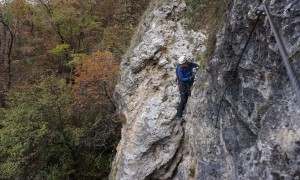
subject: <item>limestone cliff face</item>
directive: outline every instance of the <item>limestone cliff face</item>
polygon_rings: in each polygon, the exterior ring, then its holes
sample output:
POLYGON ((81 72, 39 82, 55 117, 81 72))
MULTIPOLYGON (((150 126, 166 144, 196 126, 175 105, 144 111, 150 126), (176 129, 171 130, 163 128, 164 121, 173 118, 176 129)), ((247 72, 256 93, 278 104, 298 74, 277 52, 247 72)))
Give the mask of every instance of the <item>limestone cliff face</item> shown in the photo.
MULTIPOLYGON (((204 69, 198 72, 191 96, 186 108, 187 122, 183 129, 174 118, 179 99, 175 71, 177 58, 182 55, 193 57, 192 52, 203 53, 205 36, 201 33, 186 30, 181 26, 182 14, 186 8, 185 0, 157 0, 152 2, 151 6, 142 21, 138 36, 121 65, 121 78, 116 90, 116 99, 118 100, 120 113, 124 122, 122 130, 122 138, 118 146, 110 177, 112 179, 290 179, 300 179, 300 109, 296 102, 294 91, 291 86, 268 23, 266 18, 262 17, 257 26, 235 76, 232 81, 230 77, 255 21, 249 14, 261 1, 253 1, 249 2, 241 0, 232 1, 228 10, 228 22, 219 34, 214 55, 204 69), (219 102, 227 84, 230 84, 221 107, 219 121, 216 122, 219 102), (217 122, 220 129, 214 128, 217 122)), ((300 3, 296 0, 273 0, 265 2, 270 6, 271 11, 276 17, 275 22, 282 35, 292 63, 299 76, 300 68, 300 3)))

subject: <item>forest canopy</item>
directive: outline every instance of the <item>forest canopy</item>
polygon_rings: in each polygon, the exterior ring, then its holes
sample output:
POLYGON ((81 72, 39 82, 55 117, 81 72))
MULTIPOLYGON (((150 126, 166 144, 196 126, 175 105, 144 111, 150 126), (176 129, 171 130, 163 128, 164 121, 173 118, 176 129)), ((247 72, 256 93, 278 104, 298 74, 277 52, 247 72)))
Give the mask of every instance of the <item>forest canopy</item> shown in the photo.
POLYGON ((117 117, 113 91, 117 80, 120 61, 139 22, 141 16, 147 7, 149 0, 104 0, 100 1, 90 0, 81 1, 77 0, 5 0, 0 2, 0 143, 0 179, 10 179, 14 178, 27 179, 100 179, 108 177, 111 163, 120 135, 121 124, 117 117))

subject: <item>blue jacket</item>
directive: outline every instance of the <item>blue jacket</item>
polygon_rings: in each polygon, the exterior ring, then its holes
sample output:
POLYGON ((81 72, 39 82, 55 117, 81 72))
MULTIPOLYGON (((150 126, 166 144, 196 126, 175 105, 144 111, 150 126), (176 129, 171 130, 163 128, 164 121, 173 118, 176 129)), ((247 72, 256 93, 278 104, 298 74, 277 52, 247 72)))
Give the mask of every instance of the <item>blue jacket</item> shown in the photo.
POLYGON ((181 84, 182 82, 185 83, 191 83, 191 78, 193 75, 193 68, 198 67, 199 65, 193 62, 188 62, 188 67, 184 68, 183 68, 179 65, 177 70, 178 80, 181 84))

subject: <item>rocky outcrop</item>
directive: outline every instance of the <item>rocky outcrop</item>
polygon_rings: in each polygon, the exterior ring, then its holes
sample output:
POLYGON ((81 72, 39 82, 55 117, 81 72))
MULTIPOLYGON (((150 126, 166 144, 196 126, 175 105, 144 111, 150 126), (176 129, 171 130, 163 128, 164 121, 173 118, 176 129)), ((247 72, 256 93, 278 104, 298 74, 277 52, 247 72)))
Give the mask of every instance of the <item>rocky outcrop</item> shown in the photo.
MULTIPOLYGON (((218 35, 217 48, 207 68, 198 74, 193 93, 187 108, 188 112, 187 134, 189 135, 189 159, 195 159, 194 168, 196 172, 196 179, 300 179, 300 110, 297 104, 294 90, 289 81, 286 71, 269 26, 269 23, 265 17, 261 17, 235 75, 230 79, 231 75, 255 21, 248 17, 250 12, 259 5, 259 1, 248 2, 240 0, 233 3, 229 16, 229 22, 218 35), (229 87, 221 107, 218 122, 216 121, 219 103, 227 85, 229 87), (214 128, 216 122, 220 129, 214 128)), ((294 48, 299 46, 300 38, 300 23, 299 19, 300 5, 299 1, 288 0, 284 1, 273 0, 267 3, 274 17, 275 22, 280 30, 294 66, 299 73, 299 63, 300 52, 294 48)))
POLYGON ((205 38, 204 34, 184 30, 180 22, 181 16, 186 9, 185 1, 179 0, 171 0, 163 1, 157 0, 152 2, 141 23, 141 26, 135 39, 133 40, 132 45, 121 65, 121 79, 116 88, 116 99, 118 100, 120 113, 125 121, 122 130, 122 138, 117 149, 117 153, 110 178, 115 179, 166 179, 172 177, 178 163, 181 161, 182 153, 183 133, 182 128, 174 118, 176 113, 176 109, 179 99, 175 72, 177 58, 182 55, 186 55, 192 58, 192 51, 203 51, 203 42, 205 38))
MULTIPOLYGON (((240 0, 232 1, 228 10, 228 22, 218 34, 216 47, 213 57, 208 63, 203 70, 199 71, 186 110, 187 123, 183 129, 174 118, 179 97, 175 78, 176 59, 182 54, 193 57, 192 52, 202 53, 205 36, 199 32, 187 31, 181 26, 182 14, 186 8, 184 0, 154 0, 143 18, 139 32, 121 65, 121 79, 116 88, 116 98, 119 104, 119 109, 124 121, 122 131, 122 136, 112 168, 110 179, 288 179, 300 179, 300 109, 296 101, 294 90, 291 86, 266 17, 261 17, 235 75, 231 75, 248 37, 255 21, 251 13, 261 2, 240 0), (227 90, 219 112, 219 102, 227 85, 227 90), (219 128, 215 128, 216 123, 219 128)), ((300 3, 296 0, 273 0, 267 2, 274 17, 289 53, 291 62, 295 68, 298 78, 300 70, 300 52, 299 48, 300 36, 300 3)))

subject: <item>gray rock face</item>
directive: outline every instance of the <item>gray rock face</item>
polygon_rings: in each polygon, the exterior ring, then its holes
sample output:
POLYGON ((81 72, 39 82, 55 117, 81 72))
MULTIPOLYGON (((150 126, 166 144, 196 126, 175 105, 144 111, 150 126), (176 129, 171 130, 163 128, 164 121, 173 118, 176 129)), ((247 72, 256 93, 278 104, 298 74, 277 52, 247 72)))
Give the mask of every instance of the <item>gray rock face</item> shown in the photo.
MULTIPOLYGON (((229 21, 218 35, 217 44, 214 55, 207 65, 204 70, 199 71, 186 110, 187 123, 183 129, 174 118, 179 98, 175 75, 176 59, 183 54, 191 58, 194 51, 202 53, 205 36, 201 33, 185 30, 180 23, 182 15, 186 8, 185 2, 181 0, 155 0, 143 18, 139 34, 121 65, 121 79, 116 88, 116 98, 119 103, 119 110, 125 120, 122 130, 122 136, 111 172, 110 179, 235 179, 300 179, 300 109, 297 104, 294 91, 290 83, 268 23, 266 17, 261 17, 235 75, 231 78, 232 73, 256 19, 249 15, 259 5, 260 1, 249 1, 237 0, 232 2, 228 13, 229 21), (216 122, 219 103, 224 91, 228 85, 227 91, 219 113, 219 121, 216 122), (220 129, 214 128, 216 123, 220 129)), ((296 77, 300 79, 300 3, 296 0, 272 0, 266 2, 275 18, 275 22, 280 31, 289 54, 291 62, 296 70, 296 77)))
POLYGON ((122 132, 122 138, 117 149, 118 150, 110 177, 112 179, 166 179, 172 176, 182 156, 183 131, 178 122, 174 119, 179 98, 176 79, 176 63, 178 59, 182 54, 192 58, 192 50, 204 52, 203 45, 205 37, 202 33, 196 33, 192 31, 185 31, 180 22, 181 14, 187 8, 183 0, 168 0, 162 1, 158 0, 152 2, 147 13, 144 17, 136 39, 132 45, 121 65, 121 79, 116 88, 116 98, 119 102, 119 108, 120 112, 126 121, 123 125, 122 132))
MULTIPOLYGON (((240 0, 233 3, 229 16, 229 22, 219 34, 217 45, 213 58, 206 69, 198 74, 193 93, 187 107, 188 113, 187 133, 189 137, 189 159, 196 159, 194 166, 188 168, 195 168, 196 179, 300 179, 300 154, 299 150, 300 136, 300 110, 297 104, 295 94, 292 88, 267 19, 262 17, 258 24, 238 68, 237 74, 230 80, 231 75, 248 37, 255 21, 248 18, 248 12, 252 10, 259 5, 259 1, 247 2, 240 0), (227 85, 229 86, 220 110, 219 122, 215 121, 218 113, 219 101, 227 85), (220 129, 214 128, 216 122, 220 129)), ((284 43, 290 55, 290 59, 297 71, 299 79, 300 62, 300 52, 294 47, 299 47, 300 33, 298 26, 300 26, 300 6, 299 1, 279 1, 273 0, 270 7, 271 12, 275 16, 274 20, 283 38, 284 43)))

